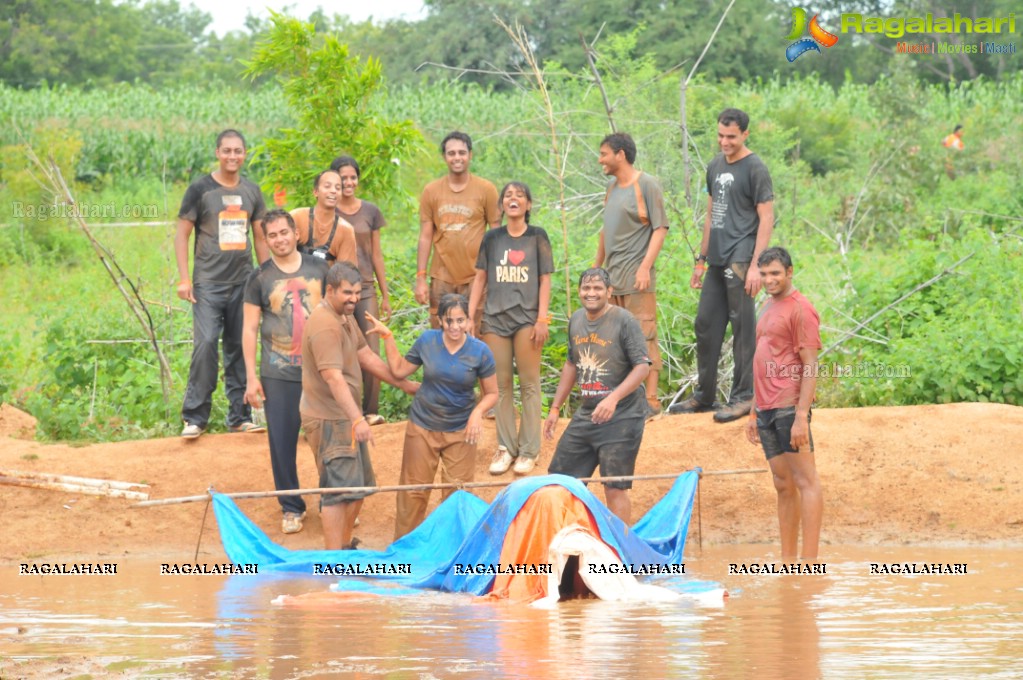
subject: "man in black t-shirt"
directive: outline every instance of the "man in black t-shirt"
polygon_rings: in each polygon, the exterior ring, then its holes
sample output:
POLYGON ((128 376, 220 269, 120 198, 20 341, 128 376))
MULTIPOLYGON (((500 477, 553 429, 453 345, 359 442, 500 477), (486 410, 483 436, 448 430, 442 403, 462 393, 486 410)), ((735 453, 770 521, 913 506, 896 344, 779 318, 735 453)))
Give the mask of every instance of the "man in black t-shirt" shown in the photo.
POLYGON ((669 413, 694 413, 714 409, 719 359, 727 325, 732 325, 734 366, 732 387, 727 405, 717 410, 713 417, 716 422, 729 422, 747 415, 751 409, 753 394, 753 359, 755 347, 755 298, 761 287, 758 268, 751 265, 768 246, 774 225, 773 188, 770 175, 763 161, 744 144, 748 136, 749 115, 739 109, 726 109, 718 116, 718 140, 721 151, 708 165, 706 176, 708 204, 702 240, 690 286, 701 290, 695 325, 698 383, 690 398, 669 408, 669 413))
POLYGON ((239 174, 246 155, 245 141, 237 130, 226 130, 217 137, 216 155, 220 168, 195 181, 187 189, 180 208, 174 246, 179 277, 177 296, 193 304, 193 347, 189 376, 182 409, 184 424, 181 436, 187 439, 199 438, 208 425, 218 370, 218 344, 223 333, 225 389, 229 402, 227 425, 231 432, 261 432, 265 430, 251 423, 251 409, 244 403, 245 369, 241 346, 244 284, 253 269, 252 248, 254 243, 258 260, 263 263, 268 257, 263 236, 256 231, 265 211, 264 200, 260 188, 239 174), (190 279, 188 269, 188 241, 195 231, 193 274, 190 279))
MULTIPOLYGON (((272 257, 249 276, 244 293, 244 326, 242 343, 246 372, 245 402, 254 407, 262 407, 265 399, 269 444, 275 488, 281 490, 300 488, 296 464, 297 446, 301 422, 299 405, 302 393, 302 337, 306 320, 314 307, 322 300, 328 266, 325 260, 297 251, 297 227, 290 214, 283 210, 272 210, 265 215, 261 226, 272 257), (258 377, 256 370, 256 336, 261 338, 261 358, 258 377)), ((278 500, 283 510, 282 533, 295 533, 301 530, 306 508, 301 496, 280 496, 278 500)))
MULTIPOLYGON (((650 370, 651 363, 644 334, 638 321, 628 310, 611 304, 610 275, 602 267, 587 269, 580 277, 579 294, 583 308, 575 312, 569 322, 569 352, 544 428, 544 436, 551 441, 558 422, 560 408, 567 400, 574 384, 578 383, 583 400, 559 441, 548 472, 582 478, 589 477, 598 466, 602 477, 632 475, 644 431, 647 409, 644 382, 650 370)), ((628 525, 631 521, 630 481, 605 482, 605 497, 608 508, 628 525)))

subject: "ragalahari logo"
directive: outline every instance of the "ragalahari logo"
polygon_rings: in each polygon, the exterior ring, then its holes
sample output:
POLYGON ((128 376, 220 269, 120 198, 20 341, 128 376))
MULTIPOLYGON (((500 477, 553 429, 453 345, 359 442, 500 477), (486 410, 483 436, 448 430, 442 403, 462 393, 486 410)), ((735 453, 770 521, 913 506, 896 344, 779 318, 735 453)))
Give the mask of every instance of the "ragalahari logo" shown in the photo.
POLYGON ((800 7, 793 7, 792 12, 793 23, 792 30, 786 39, 796 41, 789 45, 785 52, 788 62, 793 62, 800 56, 809 51, 821 52, 820 46, 827 48, 834 46, 839 41, 839 37, 821 28, 818 22, 819 15, 815 14, 807 27, 807 11, 800 7), (803 35, 804 30, 808 30, 810 37, 799 38, 803 35))

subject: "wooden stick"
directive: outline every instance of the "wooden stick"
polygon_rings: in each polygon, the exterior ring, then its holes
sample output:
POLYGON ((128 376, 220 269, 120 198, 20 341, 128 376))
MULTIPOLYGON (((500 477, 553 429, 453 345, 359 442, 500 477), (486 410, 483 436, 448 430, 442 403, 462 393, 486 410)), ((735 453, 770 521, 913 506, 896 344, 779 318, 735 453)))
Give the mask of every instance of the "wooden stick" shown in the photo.
POLYGON ((11 478, 18 478, 71 484, 76 485, 98 487, 108 487, 114 489, 133 490, 138 487, 149 488, 149 484, 144 484, 102 479, 81 477, 48 473, 28 471, 0 470, 0 476, 11 478))
POLYGON ((147 493, 119 489, 78 485, 49 481, 0 476, 0 484, 61 491, 79 494, 104 496, 143 501, 147 501, 149 497, 147 493))
MULTIPOLYGON (((270 491, 224 493, 223 496, 235 499, 247 499, 302 495, 320 495, 344 493, 369 493, 447 489, 466 489, 507 486, 519 480, 507 481, 423 484, 413 485, 399 485, 368 487, 322 488, 270 491)), ((644 481, 670 479, 674 479, 684 473, 659 474, 586 478, 577 480, 585 483, 591 482, 644 481)), ((208 494, 202 495, 153 500, 132 504, 132 508, 151 507, 204 501, 210 498, 208 494)), ((702 471, 699 476, 718 475, 726 475, 767 472, 767 469, 746 469, 744 470, 702 471)))

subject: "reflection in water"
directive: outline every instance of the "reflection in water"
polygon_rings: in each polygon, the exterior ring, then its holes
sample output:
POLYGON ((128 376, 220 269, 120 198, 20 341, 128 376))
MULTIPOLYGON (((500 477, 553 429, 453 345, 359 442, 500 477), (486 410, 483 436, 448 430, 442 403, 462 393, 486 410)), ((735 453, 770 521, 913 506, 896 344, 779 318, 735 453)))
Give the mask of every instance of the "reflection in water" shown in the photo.
POLYGON ((270 605, 276 595, 325 591, 333 579, 289 574, 219 577, 159 576, 157 563, 122 561, 117 576, 60 577, 16 576, 17 566, 0 567, 0 676, 8 677, 10 659, 20 661, 15 676, 51 677, 57 658, 87 657, 112 673, 124 668, 165 677, 253 677, 281 679, 317 675, 562 678, 644 677, 810 678, 1019 676, 1023 644, 1023 576, 1011 566, 1019 561, 1020 551, 834 548, 826 576, 728 575, 728 562, 765 562, 758 545, 708 548, 701 557, 687 560, 687 573, 724 584, 732 594, 723 607, 706 608, 687 601, 656 605, 573 600, 548 611, 439 592, 407 597, 353 597, 334 608, 294 609, 270 605), (870 562, 969 562, 968 575, 870 575, 870 562))

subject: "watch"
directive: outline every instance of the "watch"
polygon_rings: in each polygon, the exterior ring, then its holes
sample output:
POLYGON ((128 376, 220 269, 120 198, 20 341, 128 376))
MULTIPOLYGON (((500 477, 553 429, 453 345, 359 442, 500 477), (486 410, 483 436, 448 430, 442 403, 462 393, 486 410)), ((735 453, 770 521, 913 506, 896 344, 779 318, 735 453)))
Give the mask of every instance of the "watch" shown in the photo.
POLYGON ((706 262, 707 258, 707 256, 702 254, 700 255, 699 255, 695 258, 695 262, 697 265, 702 261, 706 262))

